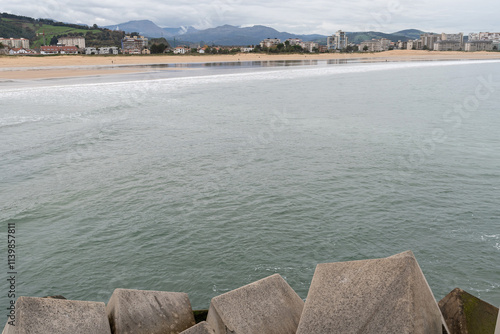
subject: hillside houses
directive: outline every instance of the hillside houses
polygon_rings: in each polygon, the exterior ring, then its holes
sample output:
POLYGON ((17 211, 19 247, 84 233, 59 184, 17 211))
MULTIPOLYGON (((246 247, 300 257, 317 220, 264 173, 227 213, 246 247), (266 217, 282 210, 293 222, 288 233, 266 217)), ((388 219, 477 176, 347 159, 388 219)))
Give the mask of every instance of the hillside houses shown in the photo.
POLYGON ((55 54, 115 55, 120 53, 127 54, 145 54, 165 52, 181 55, 195 53, 223 54, 241 52, 267 52, 271 53, 318 52, 380 52, 395 49, 409 50, 462 51, 472 52, 477 51, 494 51, 500 49, 500 32, 487 32, 471 33, 464 37, 464 33, 421 33, 419 38, 392 42, 389 38, 382 38, 367 40, 355 44, 349 41, 351 37, 355 40, 366 36, 362 34, 351 35, 342 30, 338 31, 322 40, 318 38, 314 41, 304 41, 300 38, 294 37, 283 40, 276 38, 266 38, 256 45, 238 46, 205 45, 195 44, 178 45, 172 48, 166 40, 161 43, 153 39, 151 42, 147 37, 126 35, 121 41, 121 47, 111 46, 97 47, 94 40, 88 47, 84 36, 65 36, 57 38, 57 45, 49 45, 40 47, 34 50, 30 50, 30 41, 25 38, 6 38, 0 37, 0 42, 3 46, 0 53, 12 55, 55 54), (158 51, 157 45, 163 45, 162 49, 158 51), (151 50, 148 48, 151 43, 151 50))

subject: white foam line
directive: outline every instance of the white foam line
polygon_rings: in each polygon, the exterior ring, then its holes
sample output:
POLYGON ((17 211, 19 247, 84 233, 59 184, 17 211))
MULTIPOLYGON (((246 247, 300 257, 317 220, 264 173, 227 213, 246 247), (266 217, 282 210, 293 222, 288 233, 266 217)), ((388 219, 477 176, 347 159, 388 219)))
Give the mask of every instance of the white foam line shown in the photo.
POLYGON ((355 63, 328 65, 318 65, 314 66, 308 65, 298 68, 277 69, 268 71, 242 72, 226 74, 203 75, 169 78, 115 82, 87 83, 81 84, 27 87, 0 90, 0 94, 3 92, 21 92, 52 89, 71 89, 83 87, 123 86, 138 85, 138 84, 149 85, 157 83, 175 83, 175 88, 181 88, 180 84, 184 84, 184 87, 198 84, 243 81, 257 81, 273 79, 278 80, 284 80, 305 77, 314 77, 331 75, 336 74, 359 73, 390 70, 399 70, 428 67, 456 66, 495 63, 500 63, 500 60, 451 60, 449 61, 386 62, 366 63, 355 63))

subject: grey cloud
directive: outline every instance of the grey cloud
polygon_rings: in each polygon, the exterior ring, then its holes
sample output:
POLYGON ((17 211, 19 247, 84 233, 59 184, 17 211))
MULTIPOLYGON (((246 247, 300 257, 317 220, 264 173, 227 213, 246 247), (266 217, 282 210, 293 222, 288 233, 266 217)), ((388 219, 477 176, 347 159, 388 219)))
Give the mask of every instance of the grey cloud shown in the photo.
POLYGON ((110 0, 106 1, 92 0, 81 2, 66 0, 46 0, 42 2, 31 0, 20 2, 11 1, 2 5, 2 11, 39 18, 51 18, 59 21, 90 24, 109 25, 134 20, 148 19, 163 27, 194 26, 200 28, 205 28, 228 24, 246 26, 256 24, 268 25, 278 30, 299 33, 316 33, 329 34, 339 29, 351 31, 376 30, 386 32, 394 32, 402 29, 416 28, 428 31, 445 32, 499 31, 497 15, 500 9, 500 3, 494 3, 488 0, 475 0, 473 7, 469 1, 435 0, 360 0, 356 1, 338 0, 334 2, 325 0, 312 0, 306 3, 296 0, 285 2, 274 0, 258 0, 250 2, 241 0, 202 0, 195 2, 183 0, 171 1, 146 0, 139 2, 128 0, 110 0))

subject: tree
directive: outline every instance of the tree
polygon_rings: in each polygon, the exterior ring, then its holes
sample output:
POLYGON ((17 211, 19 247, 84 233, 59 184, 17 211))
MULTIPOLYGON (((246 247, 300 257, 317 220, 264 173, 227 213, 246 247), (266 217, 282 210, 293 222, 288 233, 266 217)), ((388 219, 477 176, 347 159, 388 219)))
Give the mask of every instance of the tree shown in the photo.
POLYGON ((366 44, 363 48, 363 51, 366 51, 364 52, 368 51, 369 48, 366 44))
POLYGON ((423 50, 428 50, 428 46, 426 45, 424 45, 423 48, 423 50))
POLYGON ((151 45, 150 50, 151 53, 154 54, 163 53, 167 47, 165 44, 161 43, 159 44, 155 44, 151 45))
POLYGON ((498 50, 498 46, 494 45, 496 46, 493 46, 493 50, 496 50, 494 51, 498 50))

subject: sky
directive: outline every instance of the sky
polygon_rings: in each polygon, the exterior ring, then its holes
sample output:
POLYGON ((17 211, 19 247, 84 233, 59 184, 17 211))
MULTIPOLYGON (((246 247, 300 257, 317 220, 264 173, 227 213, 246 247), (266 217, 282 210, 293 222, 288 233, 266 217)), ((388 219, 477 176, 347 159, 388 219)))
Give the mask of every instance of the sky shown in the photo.
POLYGON ((464 33, 487 31, 492 32, 500 32, 500 1, 492 0, 477 0, 473 1, 451 0, 312 0, 307 1, 289 0, 256 0, 252 1, 236 0, 200 0, 196 2, 183 0, 162 1, 158 0, 89 0, 85 1, 63 0, 26 0, 20 1, 0 0, 0 12, 4 12, 38 18, 48 18, 64 22, 103 26, 118 24, 133 20, 150 20, 161 27, 193 26, 198 29, 206 29, 226 24, 241 26, 265 25, 283 31, 299 34, 317 34, 330 35, 340 29, 346 31, 378 31, 390 33, 405 29, 418 29, 429 32, 464 33))

